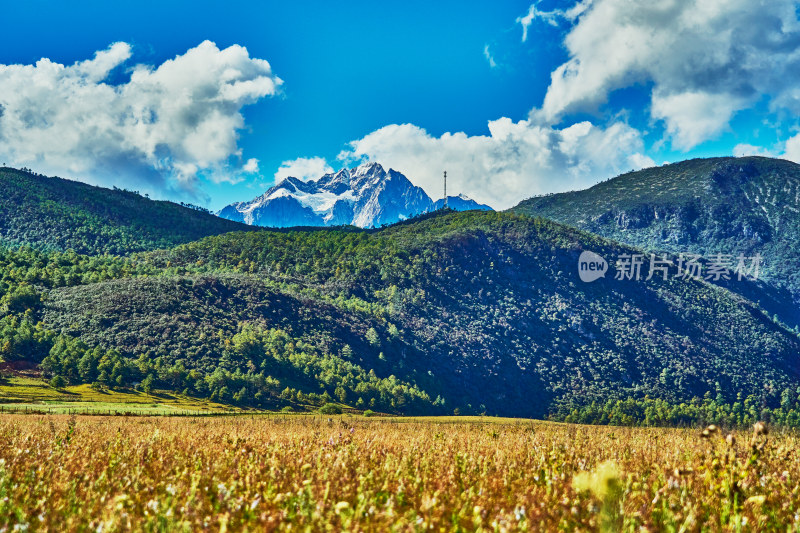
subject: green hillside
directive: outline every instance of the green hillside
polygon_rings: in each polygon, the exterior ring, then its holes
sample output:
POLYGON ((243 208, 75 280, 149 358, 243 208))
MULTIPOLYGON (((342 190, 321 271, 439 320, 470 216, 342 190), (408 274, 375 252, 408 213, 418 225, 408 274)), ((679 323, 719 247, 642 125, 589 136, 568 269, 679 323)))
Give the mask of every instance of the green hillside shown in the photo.
POLYGON ((169 247, 211 235, 240 230, 248 230, 248 226, 219 218, 207 212, 165 201, 152 201, 134 192, 116 189, 112 190, 54 177, 47 177, 27 171, 1 167, 0 172, 0 242, 11 244, 27 244, 58 250, 72 249, 79 253, 96 254, 106 253, 120 255, 138 251, 169 247))
MULTIPOLYGON (((750 291, 746 296, 761 301, 763 306, 793 326, 800 324, 800 233, 800 165, 788 161, 761 157, 727 158, 691 160, 624 174, 585 190, 531 198, 512 208, 513 212, 545 217, 650 251, 700 254, 706 258, 721 254, 753 256, 758 253, 764 258, 759 277, 768 284, 760 295, 750 291)), ((733 291, 741 288, 731 284, 733 291)))
MULTIPOLYGON (((437 212, 377 230, 347 228, 244 231, 214 235, 172 247, 118 256, 65 253, 32 238, 22 246, 0 246, 0 358, 8 365, 36 365, 55 388, 89 384, 97 390, 173 391, 183 396, 244 407, 312 409, 328 403, 392 413, 422 414, 483 413, 514 416, 577 416, 592 420, 619 419, 615 400, 625 400, 620 409, 647 409, 656 404, 660 420, 687 420, 687 406, 668 413, 663 406, 703 400, 704 414, 747 399, 747 409, 794 409, 800 380, 799 338, 742 294, 766 295, 760 285, 742 282, 737 294, 706 282, 658 277, 633 283, 608 277, 586 284, 578 277, 578 256, 586 249, 610 258, 636 250, 542 218, 495 212, 437 212)), ((91 219, 82 219, 75 232, 126 248, 91 219)), ((162 204, 135 198, 143 210, 159 213, 162 204)))
MULTIPOLYGON (((29 304, 16 292, 9 308, 27 312, 31 323, 42 322, 27 335, 48 372, 73 383, 84 381, 124 386, 148 380, 149 384, 230 402, 315 403, 329 399, 396 412, 485 412, 508 415, 541 416, 564 406, 596 400, 649 396, 679 403, 708 393, 732 403, 740 392, 776 406, 783 391, 800 386, 798 338, 775 323, 751 303, 723 289, 700 282, 674 280, 628 283, 605 279, 586 285, 577 279, 577 257, 584 248, 611 255, 625 251, 619 245, 545 220, 498 213, 449 213, 373 231, 339 231, 239 232, 208 238, 171 249, 97 262, 98 282, 85 274, 72 286, 48 286, 64 267, 40 265, 41 303, 29 304)), ((47 254, 23 250, 40 256, 27 263, 51 262, 47 254)), ((64 253, 51 260, 65 263, 64 253)))

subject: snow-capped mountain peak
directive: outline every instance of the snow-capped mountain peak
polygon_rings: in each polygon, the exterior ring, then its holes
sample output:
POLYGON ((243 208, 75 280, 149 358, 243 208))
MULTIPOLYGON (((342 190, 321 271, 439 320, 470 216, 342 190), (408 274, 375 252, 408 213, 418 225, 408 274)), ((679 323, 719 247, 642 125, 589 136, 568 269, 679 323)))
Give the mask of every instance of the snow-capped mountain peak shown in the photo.
MULTIPOLYGON (((378 162, 368 162, 350 169, 344 168, 335 173, 326 174, 315 180, 303 181, 294 177, 287 177, 260 196, 249 202, 238 202, 225 207, 217 214, 222 217, 255 225, 274 227, 352 225, 363 227, 374 227, 392 223, 434 210, 442 201, 434 202, 421 188, 414 185, 403 174, 392 169, 386 170, 378 162)), ((459 207, 449 205, 457 210, 487 208, 462 195, 448 199, 448 204, 457 203, 459 207)))

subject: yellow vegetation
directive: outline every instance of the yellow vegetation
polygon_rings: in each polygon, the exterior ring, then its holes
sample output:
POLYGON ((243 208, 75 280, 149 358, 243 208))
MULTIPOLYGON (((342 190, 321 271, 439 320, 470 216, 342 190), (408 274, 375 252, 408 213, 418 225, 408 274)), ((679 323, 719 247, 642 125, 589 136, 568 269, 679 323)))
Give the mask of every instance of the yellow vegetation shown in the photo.
POLYGON ((613 428, 532 422, 447 419, 449 423, 345 416, 178 418, 88 417, 3 415, 0 419, 0 530, 148 530, 353 530, 374 531, 441 530, 532 531, 551 530, 796 531, 800 525, 800 466, 797 435, 759 427, 748 433, 713 430, 703 439, 701 430, 613 428))

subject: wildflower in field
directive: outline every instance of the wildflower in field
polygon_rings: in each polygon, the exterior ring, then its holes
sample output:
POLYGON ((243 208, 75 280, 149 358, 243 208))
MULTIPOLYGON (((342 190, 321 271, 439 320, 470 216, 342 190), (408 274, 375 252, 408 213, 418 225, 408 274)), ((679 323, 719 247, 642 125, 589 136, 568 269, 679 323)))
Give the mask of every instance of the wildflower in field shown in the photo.
POLYGON ((525 506, 517 506, 516 508, 515 506, 514 514, 517 521, 521 521, 525 519, 526 517, 526 510, 525 506))
POLYGON ((251 511, 255 510, 259 504, 261 500, 261 498, 260 497, 256 497, 251 503, 249 508, 250 508, 251 511))

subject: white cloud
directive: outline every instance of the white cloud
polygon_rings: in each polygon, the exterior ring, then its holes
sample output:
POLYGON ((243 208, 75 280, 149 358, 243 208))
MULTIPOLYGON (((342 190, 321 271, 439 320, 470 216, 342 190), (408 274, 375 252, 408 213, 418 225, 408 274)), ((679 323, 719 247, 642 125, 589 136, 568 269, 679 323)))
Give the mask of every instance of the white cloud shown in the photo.
POLYGON ((785 159, 787 159, 796 163, 800 163, 800 134, 790 138, 786 142, 784 148, 784 152, 782 156, 785 159))
POLYGON ((528 38, 528 32, 529 28, 533 22, 537 17, 538 13, 536 9, 536 4, 530 5, 530 7, 526 15, 518 18, 516 21, 521 24, 522 28, 522 42, 526 42, 528 38))
POLYGON ((494 68, 497 67, 497 63, 492 55, 488 44, 486 44, 483 51, 485 59, 486 59, 489 64, 490 68, 494 68))
POLYGON ((733 155, 736 157, 755 156, 759 156, 785 159, 800 164, 800 133, 770 148, 743 143, 736 145, 733 149, 733 155))
POLYGON ((748 156, 758 156, 782 158, 800 164, 800 133, 775 146, 772 149, 745 144, 740 144, 734 147, 733 151, 733 155, 737 157, 748 156))
POLYGON ((289 177, 294 177, 305 181, 311 179, 317 179, 325 174, 333 172, 333 170, 322 157, 313 157, 309 158, 300 158, 283 162, 274 176, 276 184, 289 177))
POLYGON ((778 155, 765 148, 744 143, 739 143, 733 149, 733 155, 736 157, 758 156, 773 157, 778 157, 778 155))
POLYGON ((737 110, 746 107, 747 103, 741 99, 735 97, 721 98, 717 95, 699 91, 695 91, 664 96, 654 93, 652 97, 652 104, 651 113, 653 118, 664 120, 668 134, 672 137, 673 145, 680 149, 688 150, 704 141, 715 137, 728 127, 729 121, 737 110))
POLYGON ((97 52, 93 59, 65 66, 43 58, 34 65, 0 65, 0 159, 12 165, 31 167, 38 171, 82 179, 95 183, 142 186, 146 189, 176 188, 191 191, 201 171, 217 181, 237 181, 242 173, 257 170, 257 160, 252 159, 239 169, 241 151, 238 146, 238 132, 244 125, 241 108, 278 91, 281 83, 266 61, 250 57, 246 49, 237 44, 221 50, 212 42, 206 41, 159 66, 137 65, 129 69, 130 80, 114 86, 106 81, 113 70, 124 66, 131 56, 131 47, 125 43, 115 43, 109 49, 97 52))
POLYGON ((75 73, 84 76, 89 81, 95 83, 104 80, 112 70, 129 59, 131 56, 131 48, 129 44, 122 42, 113 43, 107 50, 95 52, 95 57, 91 60, 87 60, 74 65, 75 73))
POLYGON ((530 6, 526 15, 517 18, 516 22, 521 24, 523 32, 522 35, 522 42, 526 42, 528 38, 528 31, 530 26, 536 19, 540 19, 553 26, 558 26, 561 20, 572 21, 579 16, 591 5, 594 0, 584 0, 580 1, 567 10, 557 9, 550 11, 543 11, 536 9, 541 0, 536 0, 538 1, 530 6))
POLYGON ((531 5, 525 15, 517 18, 516 22, 520 24, 522 28, 522 42, 526 42, 528 39, 528 31, 533 22, 538 19, 542 20, 553 26, 558 26, 560 20, 564 17, 564 13, 562 10, 542 11, 537 8, 539 1, 531 5))
POLYGON ((594 111, 607 102, 610 92, 636 84, 649 84, 652 88, 651 117, 663 121, 677 148, 687 150, 725 130, 731 119, 738 111, 751 107, 767 94, 772 110, 785 108, 795 113, 800 112, 800 29, 797 14, 797 2, 793 0, 774 0, 759 2, 748 0, 665 0, 657 2, 646 0, 596 0, 576 3, 571 10, 540 14, 532 4, 528 16, 519 20, 527 36, 526 26, 539 18, 550 24, 554 15, 573 25, 563 41, 570 58, 552 72, 550 85, 541 108, 532 110, 531 118, 543 124, 557 124, 564 116, 574 112, 594 111))
POLYGON ((628 156, 627 161, 632 169, 637 169, 651 168, 657 166, 657 165, 653 159, 643 154, 639 153, 635 153, 628 156))
POLYGON ((243 173, 253 174, 258 173, 259 169, 259 163, 258 159, 254 158, 250 158, 245 164, 242 168, 243 173))
POLYGON ((441 197, 441 171, 448 170, 448 184, 454 194, 463 192, 474 199, 500 209, 511 207, 523 199, 536 194, 582 188, 623 171, 654 165, 652 160, 641 154, 643 143, 639 132, 621 121, 602 128, 583 121, 563 129, 537 125, 524 120, 515 123, 508 117, 489 122, 490 135, 484 136, 469 136, 464 133, 446 133, 439 137, 432 136, 423 129, 411 124, 386 126, 350 144, 350 149, 340 153, 339 158, 348 162, 363 159, 373 160, 401 172, 435 198, 441 197))

